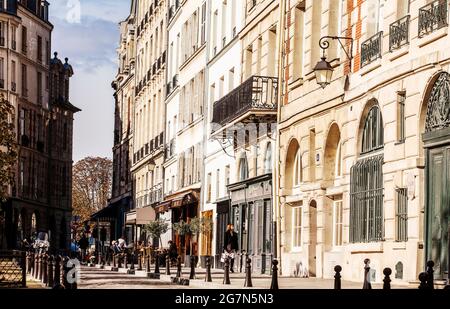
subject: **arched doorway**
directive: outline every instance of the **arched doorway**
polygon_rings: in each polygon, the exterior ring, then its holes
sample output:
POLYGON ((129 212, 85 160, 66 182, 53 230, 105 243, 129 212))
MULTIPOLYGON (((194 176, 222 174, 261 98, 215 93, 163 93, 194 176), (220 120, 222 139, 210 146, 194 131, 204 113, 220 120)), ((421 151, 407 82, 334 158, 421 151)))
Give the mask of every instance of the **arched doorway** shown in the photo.
POLYGON ((317 240, 317 204, 315 200, 311 200, 309 207, 309 248, 308 253, 309 275, 311 277, 316 277, 317 272, 316 271, 316 262, 317 258, 316 254, 317 240))
POLYGON ((431 86, 431 90, 428 91, 429 95, 425 98, 426 110, 425 132, 423 135, 423 141, 426 157, 426 206, 425 210, 426 230, 425 234, 426 250, 426 259, 435 261, 435 272, 436 278, 445 278, 444 273, 448 271, 449 247, 448 240, 448 236, 450 208, 450 194, 448 189, 450 186, 450 74, 443 72, 436 76, 431 86))

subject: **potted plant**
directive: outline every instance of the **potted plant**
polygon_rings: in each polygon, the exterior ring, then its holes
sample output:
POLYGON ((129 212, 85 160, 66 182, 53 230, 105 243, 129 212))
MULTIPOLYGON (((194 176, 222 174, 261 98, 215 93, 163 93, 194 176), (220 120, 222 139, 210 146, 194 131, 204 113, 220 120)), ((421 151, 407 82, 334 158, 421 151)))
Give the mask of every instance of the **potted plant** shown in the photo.
MULTIPOLYGON (((191 220, 189 224, 190 233, 194 239, 194 240, 197 244, 200 234, 209 233, 211 232, 213 226, 213 222, 211 218, 207 217, 203 217, 199 218, 198 217, 191 219, 191 220)), ((206 267, 206 256, 204 256, 201 261, 201 265, 202 267, 206 267)), ((196 263, 198 263, 198 258, 196 258, 196 263)))
POLYGON ((165 220, 159 219, 156 220, 151 222, 144 227, 144 229, 152 239, 158 239, 162 246, 161 235, 166 234, 169 228, 169 225, 165 220))

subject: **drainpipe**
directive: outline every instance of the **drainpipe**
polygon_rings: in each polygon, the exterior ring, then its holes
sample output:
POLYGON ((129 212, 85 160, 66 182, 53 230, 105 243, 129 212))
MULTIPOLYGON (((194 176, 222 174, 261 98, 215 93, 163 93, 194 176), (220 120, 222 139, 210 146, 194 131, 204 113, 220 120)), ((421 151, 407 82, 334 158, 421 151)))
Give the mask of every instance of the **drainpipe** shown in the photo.
POLYGON ((280 275, 282 275, 282 261, 281 250, 282 246, 281 241, 281 222, 280 209, 281 205, 280 196, 280 172, 281 168, 280 141, 280 133, 279 124, 281 120, 281 109, 283 97, 282 93, 283 91, 283 70, 285 50, 284 52, 285 22, 286 0, 280 0, 279 11, 279 35, 278 48, 279 52, 278 59, 278 96, 277 119, 276 135, 275 168, 275 174, 273 186, 273 198, 274 220, 274 230, 276 234, 274 248, 275 246, 275 254, 274 258, 278 259, 280 275))

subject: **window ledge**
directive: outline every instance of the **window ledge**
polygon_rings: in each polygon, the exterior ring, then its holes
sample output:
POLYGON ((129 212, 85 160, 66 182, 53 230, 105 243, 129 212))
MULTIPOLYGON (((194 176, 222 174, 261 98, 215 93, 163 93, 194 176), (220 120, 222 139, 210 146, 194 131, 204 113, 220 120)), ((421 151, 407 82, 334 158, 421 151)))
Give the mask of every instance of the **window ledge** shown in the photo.
POLYGON ((303 85, 304 83, 304 82, 303 78, 299 78, 294 81, 290 83, 289 84, 289 90, 291 91, 303 85))
POLYGON ((409 52, 409 44, 407 44, 395 50, 390 52, 388 55, 388 58, 391 62, 403 56, 408 54, 409 52))
POLYGON ((363 76, 375 70, 380 67, 381 67, 382 58, 378 58, 378 59, 367 65, 362 68, 360 72, 360 76, 363 76))
POLYGON ((361 243, 349 244, 348 246, 351 252, 351 254, 375 253, 383 253, 383 244, 382 242, 379 242, 375 243, 361 243))
POLYGON ((430 34, 426 35, 421 38, 418 38, 418 45, 420 49, 421 48, 445 36, 447 36, 448 32, 448 27, 444 27, 444 28, 438 30, 430 34))

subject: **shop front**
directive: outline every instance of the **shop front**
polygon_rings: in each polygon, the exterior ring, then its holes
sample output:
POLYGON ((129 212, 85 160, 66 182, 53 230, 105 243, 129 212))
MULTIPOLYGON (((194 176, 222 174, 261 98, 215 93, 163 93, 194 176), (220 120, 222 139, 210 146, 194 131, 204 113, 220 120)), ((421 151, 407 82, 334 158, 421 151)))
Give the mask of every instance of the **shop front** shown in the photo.
MULTIPOLYGON (((270 266, 273 258, 274 246, 273 218, 272 205, 272 174, 267 174, 234 184, 230 185, 229 188, 231 195, 231 206, 230 221, 235 227, 239 240, 239 251, 248 255, 252 260, 252 272, 264 274, 270 273, 270 266)), ((240 269, 241 260, 239 257, 236 262, 240 269)))

